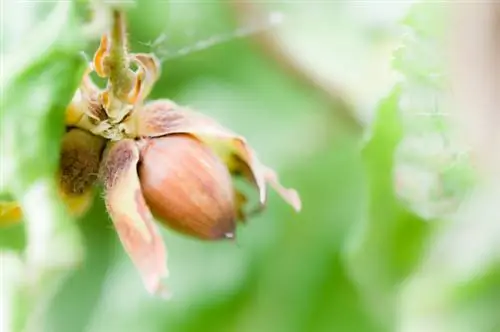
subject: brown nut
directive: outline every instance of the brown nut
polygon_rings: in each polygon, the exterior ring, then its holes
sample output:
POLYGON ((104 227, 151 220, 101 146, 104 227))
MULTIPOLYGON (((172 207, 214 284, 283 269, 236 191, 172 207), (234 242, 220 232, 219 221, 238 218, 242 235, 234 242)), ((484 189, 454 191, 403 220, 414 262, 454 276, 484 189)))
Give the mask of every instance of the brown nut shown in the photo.
POLYGON ((206 240, 213 240, 233 237, 235 229, 235 214, 234 197, 231 177, 227 168, 208 146, 192 136, 184 134, 177 134, 145 140, 141 150, 141 161, 139 165, 139 176, 143 194, 147 203, 155 217, 168 226, 182 233, 206 240))

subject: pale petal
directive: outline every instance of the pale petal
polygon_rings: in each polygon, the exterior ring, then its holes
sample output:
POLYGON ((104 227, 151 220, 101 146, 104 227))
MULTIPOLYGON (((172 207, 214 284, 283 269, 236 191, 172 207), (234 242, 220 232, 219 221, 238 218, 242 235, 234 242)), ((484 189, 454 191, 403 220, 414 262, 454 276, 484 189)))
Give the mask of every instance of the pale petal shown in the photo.
POLYGON ((207 116, 180 106, 169 100, 158 100, 149 103, 136 112, 136 116, 130 120, 129 128, 139 136, 147 136, 152 137, 178 133, 188 133, 196 136, 211 146, 226 163, 232 172, 241 172, 258 187, 261 206, 267 202, 267 191, 266 184, 268 183, 298 212, 301 208, 301 202, 298 194, 295 190, 285 188, 279 183, 278 178, 273 170, 263 165, 259 160, 255 152, 247 143, 245 138, 225 128, 213 119, 207 116))
POLYGON ((143 197, 137 172, 137 164, 139 160, 139 152, 134 140, 123 140, 109 146, 99 174, 104 185, 106 205, 120 239, 127 253, 141 274, 145 286, 150 293, 161 295, 166 295, 162 280, 168 273, 166 262, 166 250, 161 236, 143 197))

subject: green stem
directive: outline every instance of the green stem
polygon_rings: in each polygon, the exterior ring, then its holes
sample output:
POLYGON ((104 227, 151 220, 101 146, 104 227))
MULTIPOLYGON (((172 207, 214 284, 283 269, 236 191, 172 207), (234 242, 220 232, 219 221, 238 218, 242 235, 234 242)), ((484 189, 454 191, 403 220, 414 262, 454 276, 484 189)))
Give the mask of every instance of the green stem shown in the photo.
POLYGON ((128 54, 128 46, 125 15, 122 10, 114 9, 112 13, 113 23, 110 38, 110 48, 109 52, 110 56, 109 62, 110 74, 109 78, 111 84, 112 94, 122 101, 126 102, 126 97, 133 87, 133 79, 132 74, 130 71, 130 64, 128 54))

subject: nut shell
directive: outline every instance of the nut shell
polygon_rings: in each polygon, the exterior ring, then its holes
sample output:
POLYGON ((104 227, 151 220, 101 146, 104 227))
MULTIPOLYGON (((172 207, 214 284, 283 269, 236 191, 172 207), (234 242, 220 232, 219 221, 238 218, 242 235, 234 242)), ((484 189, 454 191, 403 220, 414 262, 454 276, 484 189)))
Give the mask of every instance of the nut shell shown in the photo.
POLYGON ((141 151, 141 162, 139 166, 139 176, 144 197, 153 214, 163 223, 179 232, 201 239, 210 240, 229 238, 233 236, 235 228, 235 212, 232 180, 227 168, 211 149, 193 136, 181 134, 145 139, 141 151))

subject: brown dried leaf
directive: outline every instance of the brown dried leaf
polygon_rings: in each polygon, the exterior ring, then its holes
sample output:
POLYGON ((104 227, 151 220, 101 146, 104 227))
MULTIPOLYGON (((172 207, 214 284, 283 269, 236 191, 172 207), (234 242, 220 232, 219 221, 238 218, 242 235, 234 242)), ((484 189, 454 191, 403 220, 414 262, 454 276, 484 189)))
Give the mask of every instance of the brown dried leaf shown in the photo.
POLYGON ((112 219, 120 239, 127 253, 140 273, 146 288, 150 293, 158 295, 167 295, 161 280, 168 275, 166 263, 166 250, 161 236, 143 196, 141 190, 137 170, 137 164, 139 160, 139 152, 134 140, 122 140, 109 146, 102 164, 100 174, 105 190, 105 200, 108 212, 112 219))

